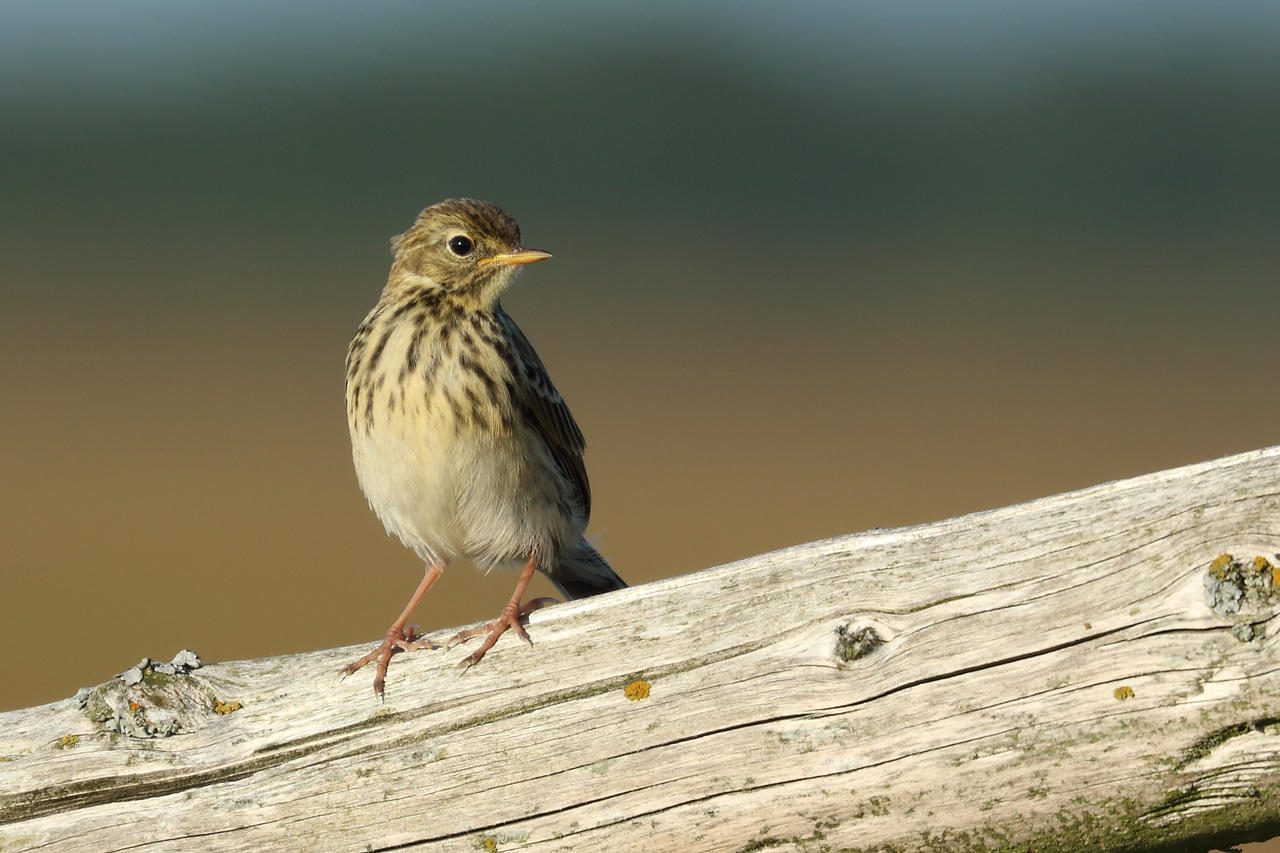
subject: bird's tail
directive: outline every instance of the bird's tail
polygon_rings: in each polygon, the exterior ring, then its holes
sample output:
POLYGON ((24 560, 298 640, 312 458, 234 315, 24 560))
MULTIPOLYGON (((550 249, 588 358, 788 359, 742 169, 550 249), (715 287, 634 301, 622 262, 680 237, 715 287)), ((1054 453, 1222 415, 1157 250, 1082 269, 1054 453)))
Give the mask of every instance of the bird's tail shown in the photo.
POLYGON ((546 575, 567 599, 577 599, 627 587, 627 585, 612 569, 602 556, 586 540, 581 540, 575 548, 564 554, 546 575))

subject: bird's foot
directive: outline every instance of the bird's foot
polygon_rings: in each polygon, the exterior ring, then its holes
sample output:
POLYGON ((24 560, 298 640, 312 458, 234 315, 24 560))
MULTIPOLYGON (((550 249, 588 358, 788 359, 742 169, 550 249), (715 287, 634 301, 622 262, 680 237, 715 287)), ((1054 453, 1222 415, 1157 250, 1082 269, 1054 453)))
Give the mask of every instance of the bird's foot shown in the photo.
POLYGON ((379 698, 383 698, 386 673, 392 656, 397 653, 416 650, 441 648, 438 644, 419 635, 417 625, 410 626, 406 629, 393 625, 386 633, 380 646, 344 667, 341 672, 343 678, 352 674, 367 664, 377 661, 373 688, 379 698))
POLYGON ((530 613, 547 605, 557 603, 555 598, 537 598, 519 605, 513 601, 508 603, 498 618, 484 626, 460 631, 447 641, 445 648, 450 648, 473 637, 483 634, 488 635, 480 647, 458 664, 458 668, 468 668, 478 663, 493 646, 501 635, 510 629, 528 644, 533 644, 524 627, 522 620, 530 613))

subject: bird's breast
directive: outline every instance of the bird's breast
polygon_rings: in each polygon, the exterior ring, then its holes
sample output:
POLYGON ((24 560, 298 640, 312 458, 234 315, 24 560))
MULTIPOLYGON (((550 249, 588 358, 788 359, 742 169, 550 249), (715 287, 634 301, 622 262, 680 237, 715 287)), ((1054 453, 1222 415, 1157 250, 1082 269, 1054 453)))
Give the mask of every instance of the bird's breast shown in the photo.
POLYGON ((514 430, 511 347, 497 322, 481 316, 379 306, 372 312, 352 342, 348 355, 347 400, 348 422, 353 436, 387 432, 406 435, 428 431, 434 439, 452 436, 462 440, 474 431, 500 438, 514 430))
POLYGON ((514 378, 509 348, 498 329, 465 318, 446 325, 413 312, 375 309, 354 339, 348 354, 347 409, 355 467, 362 490, 386 527, 427 560, 467 556, 490 562, 508 559, 533 543, 550 552, 571 534, 561 516, 563 478, 536 432, 527 428, 512 405, 514 378))

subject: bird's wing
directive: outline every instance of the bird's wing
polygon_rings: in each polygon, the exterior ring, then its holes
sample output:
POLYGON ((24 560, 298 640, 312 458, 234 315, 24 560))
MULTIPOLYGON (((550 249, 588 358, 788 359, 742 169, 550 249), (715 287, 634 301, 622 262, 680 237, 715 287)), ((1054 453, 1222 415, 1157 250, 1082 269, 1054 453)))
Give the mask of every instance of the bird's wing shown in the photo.
POLYGON ((589 517, 591 505, 590 487, 583 459, 585 439, 561 395, 555 387, 531 343, 510 317, 499 309, 499 315, 511 342, 516 363, 512 368, 522 373, 513 384, 517 411, 531 420, 574 492, 573 497, 582 508, 584 517, 589 517))

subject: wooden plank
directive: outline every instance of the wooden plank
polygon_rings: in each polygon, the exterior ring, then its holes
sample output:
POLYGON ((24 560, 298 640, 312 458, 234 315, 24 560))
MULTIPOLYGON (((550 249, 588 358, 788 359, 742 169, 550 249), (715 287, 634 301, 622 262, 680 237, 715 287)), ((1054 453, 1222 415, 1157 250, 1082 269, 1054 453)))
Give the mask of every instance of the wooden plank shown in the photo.
POLYGON ((0 850, 495 850, 1148 849, 1179 840, 1245 841, 1280 833, 1280 658, 1272 566, 1280 563, 1280 448, 1271 448, 943 522, 836 538, 537 612, 529 620, 534 649, 506 637, 477 668, 459 672, 460 649, 397 656, 391 668, 385 706, 374 699, 366 673, 339 682, 336 670, 367 647, 208 665, 183 675, 151 672, 136 686, 113 679, 90 697, 0 714, 0 850))

